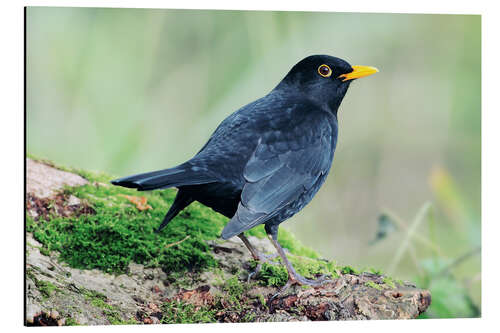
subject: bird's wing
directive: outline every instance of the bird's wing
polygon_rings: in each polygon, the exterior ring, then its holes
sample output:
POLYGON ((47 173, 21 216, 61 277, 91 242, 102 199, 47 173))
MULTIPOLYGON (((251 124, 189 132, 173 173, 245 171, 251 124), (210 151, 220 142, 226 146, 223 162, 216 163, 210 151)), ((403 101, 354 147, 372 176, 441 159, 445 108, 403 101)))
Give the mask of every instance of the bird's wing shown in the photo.
POLYGON ((227 239, 266 221, 274 216, 290 203, 298 199, 301 194, 310 190, 322 174, 326 174, 330 168, 334 149, 332 135, 336 135, 327 121, 303 124, 286 133, 277 130, 268 133, 260 139, 256 149, 246 164, 243 174, 245 181, 239 205, 236 213, 223 230, 222 238, 227 239))

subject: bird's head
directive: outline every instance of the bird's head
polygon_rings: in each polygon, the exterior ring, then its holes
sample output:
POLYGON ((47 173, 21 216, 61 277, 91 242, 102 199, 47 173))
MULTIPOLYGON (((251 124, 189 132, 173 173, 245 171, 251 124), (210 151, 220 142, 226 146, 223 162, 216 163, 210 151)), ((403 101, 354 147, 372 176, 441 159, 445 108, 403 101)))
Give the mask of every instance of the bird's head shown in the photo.
POLYGON ((290 90, 295 93, 300 93, 305 94, 308 98, 321 105, 327 105, 335 114, 351 82, 355 79, 367 76, 378 72, 378 68, 367 66, 351 66, 348 62, 336 57, 325 55, 314 55, 305 58, 296 64, 289 72, 276 88, 277 89, 290 90))

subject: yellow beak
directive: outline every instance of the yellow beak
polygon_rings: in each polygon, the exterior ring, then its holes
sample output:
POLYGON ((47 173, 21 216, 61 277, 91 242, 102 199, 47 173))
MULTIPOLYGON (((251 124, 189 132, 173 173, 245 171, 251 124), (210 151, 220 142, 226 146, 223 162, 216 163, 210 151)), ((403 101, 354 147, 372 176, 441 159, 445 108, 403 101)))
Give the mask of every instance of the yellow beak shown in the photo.
POLYGON ((343 82, 344 81, 346 81, 363 77, 371 75, 379 71, 377 68, 369 66, 352 66, 353 70, 352 72, 345 74, 340 75, 339 78, 344 78, 343 82))

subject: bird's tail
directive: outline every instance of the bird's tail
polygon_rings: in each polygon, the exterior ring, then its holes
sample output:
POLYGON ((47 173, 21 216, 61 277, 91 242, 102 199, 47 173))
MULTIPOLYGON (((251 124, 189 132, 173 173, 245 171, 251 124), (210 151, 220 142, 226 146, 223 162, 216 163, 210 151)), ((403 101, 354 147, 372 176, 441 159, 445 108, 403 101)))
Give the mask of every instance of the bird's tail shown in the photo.
POLYGON ((159 189, 174 187, 203 184, 215 182, 215 178, 209 175, 198 168, 194 168, 188 164, 184 164, 177 167, 151 172, 134 175, 110 181, 114 185, 131 188, 135 188, 140 191, 159 189))
POLYGON ((181 189, 179 190, 173 203, 169 210, 165 216, 161 224, 155 232, 160 232, 177 214, 194 201, 194 200, 191 196, 181 189))

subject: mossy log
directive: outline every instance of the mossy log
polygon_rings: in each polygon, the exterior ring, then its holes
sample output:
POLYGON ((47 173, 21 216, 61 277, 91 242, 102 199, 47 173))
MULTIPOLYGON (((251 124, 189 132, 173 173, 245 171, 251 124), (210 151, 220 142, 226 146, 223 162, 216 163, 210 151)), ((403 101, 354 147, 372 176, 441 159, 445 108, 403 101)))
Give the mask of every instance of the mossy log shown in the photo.
MULTIPOLYGON (((268 301, 287 280, 285 267, 265 265, 256 280, 246 281, 255 264, 238 237, 224 242, 216 237, 227 219, 198 204, 191 205, 160 234, 153 232, 174 197, 175 190, 157 191, 145 194, 108 185, 110 176, 54 166, 51 162, 29 158, 27 162, 26 253, 26 324, 31 325, 80 325, 290 321, 373 319, 414 319, 430 305, 430 293, 410 283, 392 279, 377 272, 362 272, 321 259, 315 251, 303 246, 288 232, 280 230, 279 241, 288 249, 290 258, 301 274, 311 277, 326 273, 333 277, 333 282, 314 288, 292 287, 275 299, 268 301), (145 199, 136 198, 143 195, 145 199)), ((260 227, 247 234, 257 248, 264 252, 274 252, 260 227)))

